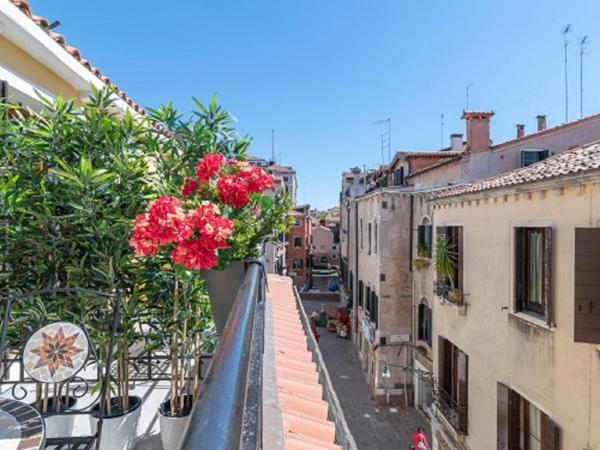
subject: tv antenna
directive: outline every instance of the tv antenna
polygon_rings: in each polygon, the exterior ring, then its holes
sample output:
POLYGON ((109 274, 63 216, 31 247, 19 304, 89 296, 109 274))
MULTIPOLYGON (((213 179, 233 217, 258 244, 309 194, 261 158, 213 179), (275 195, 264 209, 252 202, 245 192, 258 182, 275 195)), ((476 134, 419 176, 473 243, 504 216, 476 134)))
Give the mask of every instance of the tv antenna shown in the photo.
POLYGON ((387 124, 387 131, 381 134, 381 149, 382 161, 385 165, 385 151, 387 148, 388 158, 388 163, 391 162, 391 117, 386 119, 378 120, 372 123, 374 126, 383 124, 387 124))
POLYGON ((441 124, 441 130, 440 139, 441 137, 440 144, 442 150, 444 147, 444 115, 443 112, 440 116, 441 124))
POLYGON ((586 34, 579 42, 580 50, 580 118, 584 117, 583 116, 583 58, 585 51, 585 47, 589 38, 586 34))
POLYGON ((469 109, 469 93, 470 89, 473 85, 473 81, 466 86, 466 111, 470 110, 469 109))
POLYGON ((563 36, 564 48, 564 70, 565 92, 565 122, 568 122, 568 62, 568 46, 569 42, 567 36, 571 31, 571 26, 569 23, 562 31, 563 36))

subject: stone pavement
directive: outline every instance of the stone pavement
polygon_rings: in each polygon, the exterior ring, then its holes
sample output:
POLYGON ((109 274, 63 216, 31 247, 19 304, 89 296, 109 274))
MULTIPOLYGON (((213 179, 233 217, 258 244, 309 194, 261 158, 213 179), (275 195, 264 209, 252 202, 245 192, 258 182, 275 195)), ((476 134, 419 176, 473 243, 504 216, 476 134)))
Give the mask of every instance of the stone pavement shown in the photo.
MULTIPOLYGON (((350 339, 342 339, 320 327, 321 338, 319 346, 346 419, 359 450, 408 450, 411 443, 411 436, 419 425, 425 429, 431 446, 431 436, 429 424, 421 413, 412 407, 406 408, 401 407, 377 406, 371 399, 366 381, 356 352, 350 339)), ((303 305, 308 315, 319 308, 321 302, 304 300, 303 305)), ((325 302, 326 307, 334 303, 325 302)))

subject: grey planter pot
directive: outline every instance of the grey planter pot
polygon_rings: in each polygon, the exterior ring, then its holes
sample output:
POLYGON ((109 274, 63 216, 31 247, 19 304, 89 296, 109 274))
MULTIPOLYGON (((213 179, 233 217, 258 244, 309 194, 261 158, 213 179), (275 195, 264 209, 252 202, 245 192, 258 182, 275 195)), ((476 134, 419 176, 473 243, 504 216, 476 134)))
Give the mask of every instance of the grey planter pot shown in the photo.
POLYGON ((245 277, 246 269, 246 263, 242 261, 237 261, 229 264, 225 270, 201 270, 200 274, 205 281, 210 301, 217 332, 222 334, 236 297, 245 277))

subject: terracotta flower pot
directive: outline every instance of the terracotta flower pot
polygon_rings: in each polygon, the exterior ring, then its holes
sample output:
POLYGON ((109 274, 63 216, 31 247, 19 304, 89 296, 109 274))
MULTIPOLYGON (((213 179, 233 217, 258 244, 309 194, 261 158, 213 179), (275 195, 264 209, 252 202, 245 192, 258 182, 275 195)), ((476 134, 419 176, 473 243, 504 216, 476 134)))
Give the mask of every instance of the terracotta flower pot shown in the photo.
POLYGON ((242 261, 230 262, 226 269, 222 270, 201 270, 200 274, 205 281, 217 332, 222 334, 236 297, 245 277, 246 269, 246 263, 242 261))

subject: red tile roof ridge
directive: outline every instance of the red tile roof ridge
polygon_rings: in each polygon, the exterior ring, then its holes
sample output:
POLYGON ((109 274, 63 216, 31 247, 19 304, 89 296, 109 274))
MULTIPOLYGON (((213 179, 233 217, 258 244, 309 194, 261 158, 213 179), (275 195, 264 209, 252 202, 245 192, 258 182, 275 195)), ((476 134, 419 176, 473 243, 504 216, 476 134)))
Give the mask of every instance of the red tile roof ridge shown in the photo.
POLYGON ((414 172, 409 174, 407 177, 408 178, 419 175, 423 173, 437 168, 445 165, 452 162, 462 159, 463 154, 447 158, 443 158, 434 163, 414 172))
POLYGON ((11 3, 22 11, 27 17, 44 31, 52 39, 66 51, 76 60, 93 74, 97 78, 103 83, 108 86, 114 86, 116 91, 115 93, 122 98, 136 111, 140 114, 144 115, 145 111, 141 106, 131 100, 124 92, 119 90, 116 86, 112 85, 109 78, 101 74, 99 69, 92 70, 92 65, 88 60, 82 57, 79 49, 75 47, 68 45, 63 35, 54 32, 48 29, 49 22, 46 18, 32 14, 29 2, 25 0, 10 0, 11 3))
POLYGON ((315 418, 293 413, 285 410, 282 414, 284 430, 284 437, 289 434, 302 436, 303 438, 326 444, 333 444, 335 439, 335 427, 331 422, 319 420, 315 418))
POLYGON ((339 449, 334 445, 336 425, 328 419, 329 403, 323 400, 323 387, 319 382, 320 376, 312 353, 308 348, 308 337, 302 325, 301 311, 297 305, 292 280, 287 277, 269 275, 269 290, 267 296, 268 306, 271 316, 271 322, 268 328, 272 335, 267 337, 272 344, 274 356, 275 370, 274 383, 277 387, 283 432, 283 449, 339 449))
POLYGON ((310 439, 304 438, 306 437, 299 438, 292 434, 288 434, 290 435, 286 435, 286 448, 290 450, 340 450, 343 448, 334 444, 326 444, 320 441, 315 442, 310 439))
POLYGON ((552 156, 539 162, 470 184, 438 191, 433 199, 440 199, 479 192, 506 187, 516 186, 571 174, 580 174, 600 169, 600 141, 578 147, 552 156))
POLYGON ((466 152, 462 151, 455 151, 449 150, 439 151, 441 150, 433 151, 414 151, 402 150, 395 153, 400 154, 409 157, 431 157, 444 158, 462 155, 466 152))

